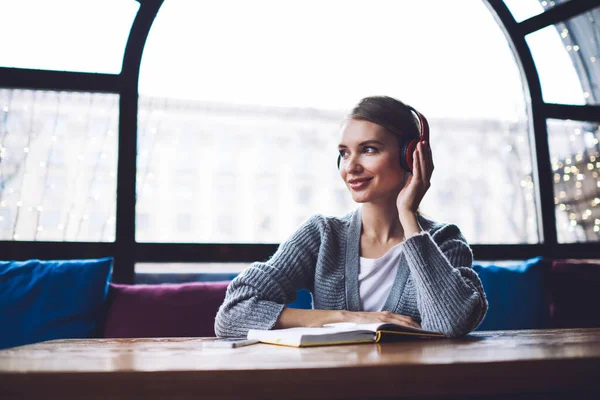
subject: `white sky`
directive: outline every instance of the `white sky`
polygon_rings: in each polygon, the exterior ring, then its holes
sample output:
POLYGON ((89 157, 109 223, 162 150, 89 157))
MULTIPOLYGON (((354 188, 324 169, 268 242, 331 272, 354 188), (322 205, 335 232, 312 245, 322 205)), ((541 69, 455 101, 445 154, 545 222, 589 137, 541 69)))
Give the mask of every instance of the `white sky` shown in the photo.
MULTIPOLYGON (((523 119, 525 111, 519 71, 504 35, 482 0, 288 0, 166 0, 151 30, 143 57, 140 78, 140 93, 155 96, 249 104, 310 107, 347 110, 361 97, 376 94, 392 95, 412 105, 431 117, 523 119)), ((120 71, 124 46, 139 3, 131 0, 0 0, 0 37, 4 37, 0 66, 116 73, 120 71)), ((541 75, 545 101, 584 104, 580 85, 571 62, 555 29, 550 27, 528 36, 541 75)), ((539 0, 509 0, 509 5, 519 19, 540 12, 539 0)))

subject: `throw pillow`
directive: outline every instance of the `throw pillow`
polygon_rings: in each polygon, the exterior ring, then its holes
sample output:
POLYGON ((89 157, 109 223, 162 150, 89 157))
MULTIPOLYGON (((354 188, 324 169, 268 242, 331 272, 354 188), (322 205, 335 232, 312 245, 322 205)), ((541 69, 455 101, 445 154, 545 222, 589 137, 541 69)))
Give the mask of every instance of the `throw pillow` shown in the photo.
POLYGON ((229 280, 220 282, 198 282, 178 284, 137 285, 111 284, 109 299, 110 304, 107 315, 104 336, 108 338, 157 337, 205 337, 214 336, 214 320, 217 312, 224 299, 229 280))
POLYGON ((548 293, 546 287, 547 276, 550 265, 541 257, 538 257, 519 262, 485 263, 475 262, 473 267, 481 279, 487 298, 489 307, 486 316, 477 330, 507 330, 530 329, 541 329, 550 327, 550 320, 548 300, 548 293))
POLYGON ((108 283, 111 277, 113 262, 112 258, 101 259, 57 260, 0 261, 0 348, 10 347, 61 338, 86 338, 101 335, 101 327, 108 288, 108 283))

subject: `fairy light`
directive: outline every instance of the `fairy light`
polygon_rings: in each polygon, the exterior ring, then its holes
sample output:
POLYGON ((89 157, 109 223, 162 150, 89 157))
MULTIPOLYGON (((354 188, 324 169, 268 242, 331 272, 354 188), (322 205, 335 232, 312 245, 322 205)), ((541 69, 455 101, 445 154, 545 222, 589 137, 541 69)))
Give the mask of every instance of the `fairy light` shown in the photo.
POLYGON ((580 181, 584 180, 584 175, 582 174, 577 174, 577 180, 580 181))
POLYGON ((565 182, 570 180, 570 176, 565 174, 563 177, 563 181, 565 181, 565 182))
POLYGON ((561 36, 563 39, 567 37, 569 33, 567 28, 563 29, 561 32, 561 36))
POLYGON ((560 174, 555 173, 554 176, 554 181, 555 183, 559 183, 560 182, 560 178, 561 178, 560 174))
POLYGON ((581 188, 582 186, 582 182, 576 182, 576 188, 581 188))
POLYGON ((573 50, 577 52, 578 50, 579 52, 580 47, 578 45, 574 45, 573 48, 573 50))
POLYGON ((562 211, 566 210, 566 205, 564 204, 560 204, 559 207, 560 210, 562 211))

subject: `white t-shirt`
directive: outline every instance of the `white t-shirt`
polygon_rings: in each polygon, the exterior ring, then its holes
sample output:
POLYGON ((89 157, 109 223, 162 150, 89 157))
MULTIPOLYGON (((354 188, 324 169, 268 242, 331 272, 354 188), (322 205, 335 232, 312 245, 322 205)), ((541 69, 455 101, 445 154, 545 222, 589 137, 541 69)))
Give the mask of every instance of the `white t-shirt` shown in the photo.
POLYGON ((372 259, 360 257, 360 269, 358 279, 361 304, 363 311, 381 311, 388 297, 395 279, 397 273, 401 252, 402 242, 393 247, 381 257, 376 259, 372 259))

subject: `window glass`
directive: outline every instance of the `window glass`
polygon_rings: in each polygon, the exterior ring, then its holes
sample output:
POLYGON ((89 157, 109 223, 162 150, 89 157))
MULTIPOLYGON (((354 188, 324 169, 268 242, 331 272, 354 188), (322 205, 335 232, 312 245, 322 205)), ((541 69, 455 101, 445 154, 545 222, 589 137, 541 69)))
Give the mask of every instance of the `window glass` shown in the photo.
POLYGON ((356 207, 339 176, 336 163, 340 124, 353 105, 365 96, 386 94, 411 104, 427 116, 432 128, 431 138, 436 165, 432 186, 421 208, 431 218, 458 224, 471 243, 534 243, 538 241, 530 137, 519 69, 502 31, 483 2, 376 1, 365 7, 363 1, 261 1, 189 2, 173 0, 163 4, 148 36, 140 71, 137 212, 149 213, 151 230, 136 229, 137 241, 232 242, 271 243, 284 241, 310 214, 343 215, 356 207), (187 201, 186 211, 196 215, 183 230, 175 222, 183 201, 187 201), (189 167, 190 181, 179 182, 181 163, 189 167))
POLYGON ((203 282, 214 281, 228 281, 233 279, 241 272, 250 266, 250 263, 136 263, 134 280, 136 284, 152 284, 175 283, 181 283, 197 281, 203 282))
POLYGON ((114 241, 115 233, 118 104, 119 95, 87 93, 0 89, 0 240, 51 241, 114 241))
POLYGON ((600 104, 600 23, 600 7, 565 21, 542 29, 526 36, 527 42, 531 50, 540 79, 544 101, 550 103, 573 104, 577 105, 592 104, 600 104))
POLYGON ((588 242, 600 241, 600 131, 598 124, 589 122, 549 119, 547 123, 554 184, 554 190, 558 239, 559 243, 588 242))
POLYGON ((546 10, 554 7, 560 4, 565 3, 572 0, 555 0, 551 1, 545 0, 504 0, 505 5, 506 4, 516 21, 519 22, 540 14, 546 10))
POLYGON ((19 0, 17 1, 3 1, 0 5, 0 37, 4 38, 0 58, 0 66, 7 67, 106 73, 120 73, 124 51, 129 32, 140 4, 133 0, 105 0, 101 1, 85 0, 19 0))

